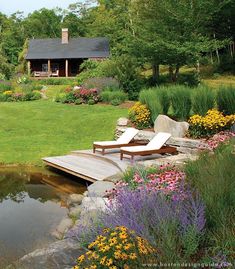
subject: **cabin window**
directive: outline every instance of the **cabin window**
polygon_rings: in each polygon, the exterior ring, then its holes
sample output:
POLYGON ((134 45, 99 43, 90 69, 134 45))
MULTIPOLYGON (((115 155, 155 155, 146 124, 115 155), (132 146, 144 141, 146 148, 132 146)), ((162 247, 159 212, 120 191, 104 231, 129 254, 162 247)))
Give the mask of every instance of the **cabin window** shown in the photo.
POLYGON ((42 71, 44 72, 48 72, 48 64, 42 64, 42 71))

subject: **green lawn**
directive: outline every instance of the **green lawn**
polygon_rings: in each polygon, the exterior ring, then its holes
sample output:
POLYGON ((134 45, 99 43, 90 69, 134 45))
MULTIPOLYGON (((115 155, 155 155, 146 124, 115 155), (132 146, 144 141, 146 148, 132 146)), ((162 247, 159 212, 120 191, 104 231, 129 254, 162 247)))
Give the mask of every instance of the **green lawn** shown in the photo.
POLYGON ((92 106, 84 105, 77 106, 61 104, 46 100, 12 103, 0 103, 0 118, 1 122, 0 129, 0 163, 9 164, 15 163, 24 164, 42 164, 41 159, 43 157, 70 153, 71 150, 91 148, 92 142, 96 140, 104 140, 113 138, 116 121, 119 117, 127 115, 127 110, 118 107, 97 105, 92 106))

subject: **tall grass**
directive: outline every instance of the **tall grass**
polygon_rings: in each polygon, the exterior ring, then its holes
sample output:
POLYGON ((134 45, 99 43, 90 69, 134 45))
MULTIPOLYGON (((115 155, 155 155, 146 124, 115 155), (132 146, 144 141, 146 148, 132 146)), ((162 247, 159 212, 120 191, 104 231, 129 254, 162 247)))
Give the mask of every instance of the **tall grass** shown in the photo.
POLYGON ((171 96, 171 101, 174 115, 177 119, 182 120, 187 120, 189 117, 192 104, 191 99, 191 89, 187 87, 183 86, 174 86, 170 88, 171 96))
POLYGON ((166 115, 168 114, 168 112, 171 102, 169 92, 169 88, 167 87, 158 87, 160 88, 156 88, 156 91, 158 99, 161 105, 163 114, 166 115))
POLYGON ((213 155, 204 154, 196 161, 188 163, 185 168, 188 180, 198 191, 200 193, 206 207, 207 230, 208 228, 207 238, 210 242, 212 247, 217 254, 221 250, 229 256, 233 252, 235 244, 234 230, 235 208, 234 209, 235 201, 235 165, 234 167, 235 160, 234 149, 235 141, 231 141, 231 144, 227 145, 223 145, 217 149, 213 155))
POLYGON ((153 124, 158 115, 163 113, 163 110, 158 97, 158 93, 156 88, 151 88, 153 89, 145 89, 141 91, 139 96, 139 100, 141 103, 146 105, 150 111, 151 115, 151 120, 153 124))
POLYGON ((219 110, 224 113, 228 115, 231 114, 235 114, 235 87, 233 86, 229 86, 231 87, 220 87, 217 94, 217 105, 219 110))
POLYGON ((205 86, 201 86, 199 87, 194 89, 192 96, 192 109, 194 114, 198 114, 204 116, 208 110, 214 108, 215 104, 215 92, 207 87, 205 86))

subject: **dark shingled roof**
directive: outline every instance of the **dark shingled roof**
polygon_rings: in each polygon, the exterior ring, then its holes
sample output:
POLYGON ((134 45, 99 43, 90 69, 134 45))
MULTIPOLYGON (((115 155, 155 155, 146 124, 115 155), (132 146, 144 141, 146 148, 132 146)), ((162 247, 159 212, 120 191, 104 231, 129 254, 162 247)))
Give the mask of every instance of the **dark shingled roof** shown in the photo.
POLYGON ((60 38, 52 39, 33 39, 29 41, 29 47, 28 52, 25 58, 28 60, 39 59, 61 59, 94 58, 100 58, 109 57, 109 43, 107 38, 100 37, 98 38, 86 38, 80 37, 82 38, 70 38, 68 44, 62 44, 61 40, 60 38))

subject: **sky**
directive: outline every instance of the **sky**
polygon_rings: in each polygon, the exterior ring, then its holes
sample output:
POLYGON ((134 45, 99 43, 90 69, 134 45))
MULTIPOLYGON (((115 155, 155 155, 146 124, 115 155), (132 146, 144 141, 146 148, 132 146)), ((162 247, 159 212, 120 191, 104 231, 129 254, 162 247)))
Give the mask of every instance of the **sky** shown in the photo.
POLYGON ((25 15, 34 11, 40 9, 44 7, 50 9, 57 7, 63 8, 67 8, 70 4, 78 2, 77 0, 10 0, 8 1, 4 0, 0 0, 0 12, 5 13, 3 14, 9 15, 16 12, 17 11, 23 11, 25 15))

